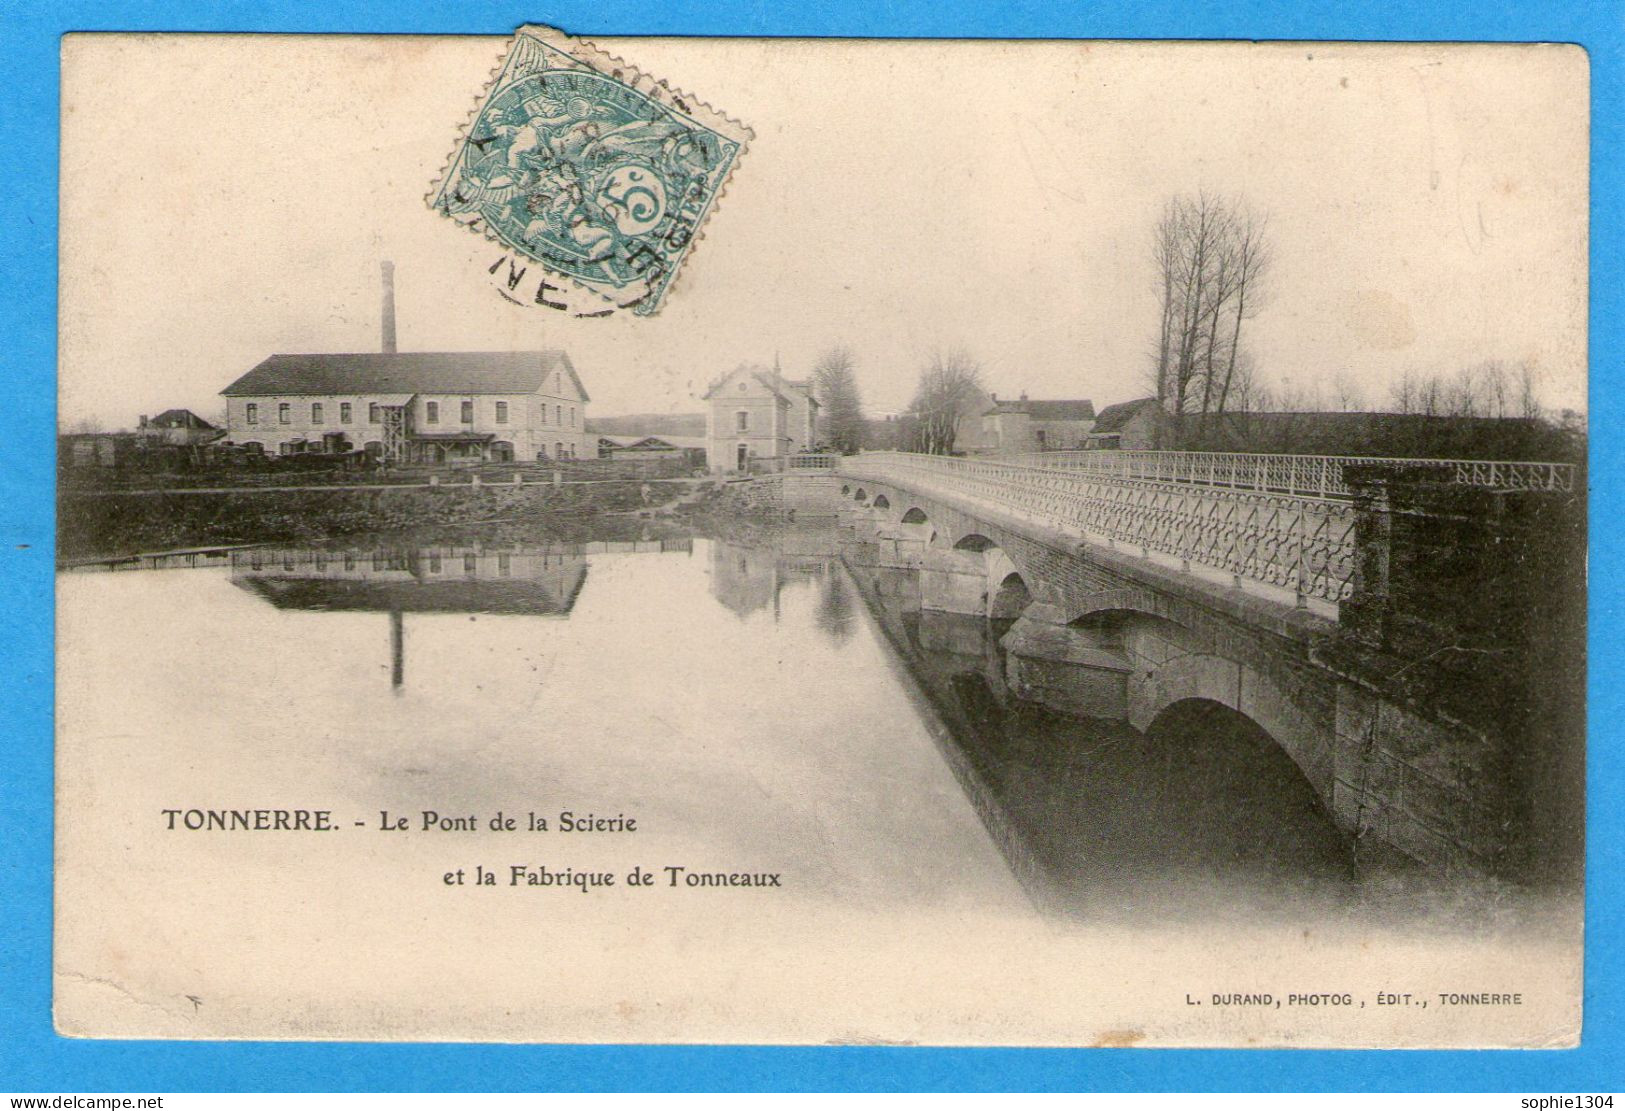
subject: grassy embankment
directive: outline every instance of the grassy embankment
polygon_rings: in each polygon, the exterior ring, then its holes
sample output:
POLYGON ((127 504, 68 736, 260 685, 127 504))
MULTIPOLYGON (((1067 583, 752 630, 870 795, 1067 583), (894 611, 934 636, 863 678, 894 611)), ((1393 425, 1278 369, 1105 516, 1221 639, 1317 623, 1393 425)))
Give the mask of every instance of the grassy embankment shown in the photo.
POLYGON ((540 527, 579 527, 604 513, 626 513, 668 504, 690 493, 690 484, 656 480, 552 484, 373 488, 227 490, 189 493, 63 490, 58 499, 58 562, 67 562, 198 547, 293 541, 436 526, 452 526, 494 521, 533 521, 540 527))

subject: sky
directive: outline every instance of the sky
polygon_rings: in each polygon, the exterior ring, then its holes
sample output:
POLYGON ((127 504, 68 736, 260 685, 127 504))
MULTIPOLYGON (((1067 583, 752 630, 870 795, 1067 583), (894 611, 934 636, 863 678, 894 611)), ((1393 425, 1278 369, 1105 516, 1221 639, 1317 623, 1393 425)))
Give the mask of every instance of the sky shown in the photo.
POLYGON ((1267 215, 1275 263, 1242 338, 1265 382, 1305 391, 1343 378, 1376 402, 1404 372, 1445 373, 1489 358, 1533 364, 1546 406, 1585 410, 1588 64, 1580 48, 1562 46, 1207 44, 598 39, 612 53, 748 124, 756 135, 658 316, 580 319, 503 300, 486 272, 503 252, 430 210, 424 201, 505 44, 485 37, 98 36, 69 36, 64 45, 59 422, 117 428, 172 406, 218 415, 223 387, 271 353, 378 349, 380 260, 394 260, 401 350, 567 349, 593 398, 590 415, 699 411, 707 383, 741 363, 780 363, 798 378, 834 343, 853 350, 866 407, 879 414, 906 407, 920 367, 934 349, 966 349, 995 393, 1111 403, 1143 395, 1159 312, 1150 233, 1166 198, 1200 189, 1240 198, 1267 215))

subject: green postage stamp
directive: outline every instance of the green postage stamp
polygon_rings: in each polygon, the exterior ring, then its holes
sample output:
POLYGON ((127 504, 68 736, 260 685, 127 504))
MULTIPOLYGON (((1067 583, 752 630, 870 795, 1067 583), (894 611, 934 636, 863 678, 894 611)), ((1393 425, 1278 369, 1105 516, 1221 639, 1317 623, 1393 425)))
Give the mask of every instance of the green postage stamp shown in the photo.
POLYGON ((604 298, 608 305, 646 316, 657 312, 752 136, 749 128, 611 56, 548 27, 521 27, 428 198, 430 206, 524 258, 604 298))

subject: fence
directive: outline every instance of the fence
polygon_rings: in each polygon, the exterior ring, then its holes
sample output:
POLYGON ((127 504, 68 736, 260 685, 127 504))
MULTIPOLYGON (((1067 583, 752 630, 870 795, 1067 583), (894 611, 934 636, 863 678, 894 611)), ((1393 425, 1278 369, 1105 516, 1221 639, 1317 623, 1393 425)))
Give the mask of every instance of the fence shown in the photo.
POLYGON ((753 475, 763 475, 810 471, 833 472, 840 457, 832 454, 807 453, 782 456, 752 456, 746 462, 746 473, 753 475))
POLYGON ((1004 457, 1000 459, 1017 465, 1066 471, 1109 478, 1182 483, 1320 498, 1350 498, 1353 492, 1344 476, 1348 465, 1397 465, 1428 470, 1436 481, 1494 489, 1572 491, 1575 481, 1575 466, 1562 463, 1194 452, 1108 450, 1053 452, 1004 457))
POLYGON ((841 459, 839 469, 844 477, 886 482, 974 511, 978 507, 1021 517, 1071 536, 1098 538, 1230 573, 1236 581, 1247 580, 1292 590, 1301 604, 1309 597, 1338 602, 1352 593, 1355 509, 1348 500, 1268 492, 1186 480, 1152 479, 1067 468, 901 453, 873 453, 841 459))

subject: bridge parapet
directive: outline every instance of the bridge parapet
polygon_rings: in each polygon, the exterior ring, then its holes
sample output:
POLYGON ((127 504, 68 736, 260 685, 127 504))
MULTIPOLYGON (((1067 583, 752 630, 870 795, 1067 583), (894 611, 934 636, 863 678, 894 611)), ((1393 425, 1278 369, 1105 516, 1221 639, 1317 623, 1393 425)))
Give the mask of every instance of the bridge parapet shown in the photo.
POLYGON ((1569 492, 1574 489, 1576 468, 1570 464, 1549 462, 1431 459, 1176 451, 1105 450, 1101 451, 1058 451, 1013 456, 1000 460, 1017 465, 1060 470, 1099 477, 1203 485, 1221 488, 1321 498, 1352 499, 1357 496, 1356 484, 1349 480, 1347 467, 1399 467, 1429 483, 1508 491, 1524 490, 1569 492))
POLYGON ((1230 574, 1236 586, 1244 580, 1292 590, 1301 604, 1310 597, 1336 603, 1352 593, 1355 562, 1354 506, 1348 501, 1229 488, 1206 484, 1132 478, 986 460, 901 453, 870 453, 841 460, 840 472, 853 478, 895 483, 910 490, 996 513, 1012 514, 1072 537, 1138 548, 1230 574))

